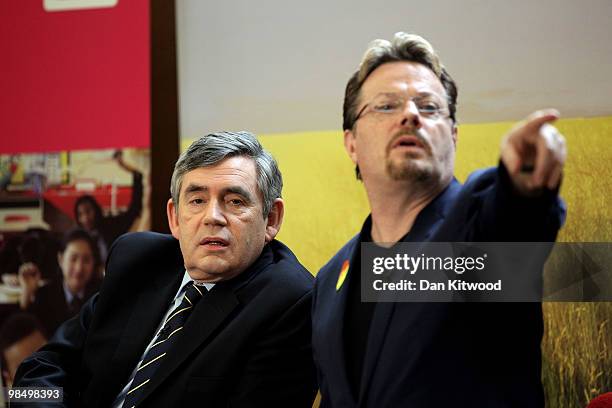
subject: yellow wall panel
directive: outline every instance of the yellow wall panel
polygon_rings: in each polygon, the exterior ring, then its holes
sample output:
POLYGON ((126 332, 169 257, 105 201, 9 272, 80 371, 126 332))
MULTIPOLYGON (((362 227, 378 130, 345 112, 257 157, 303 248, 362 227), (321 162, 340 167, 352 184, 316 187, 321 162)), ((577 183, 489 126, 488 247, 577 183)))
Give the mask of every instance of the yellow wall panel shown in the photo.
MULTIPOLYGON (((286 203, 285 221, 278 238, 289 246, 296 254, 302 263, 314 274, 347 240, 358 232, 364 219, 369 212, 367 200, 361 184, 355 178, 353 165, 343 149, 342 131, 314 131, 301 133, 258 135, 262 143, 277 159, 284 178, 283 197, 286 203)), ((612 166, 612 117, 582 119, 565 119, 558 121, 556 125, 567 138, 568 158, 561 194, 568 206, 568 216, 567 221, 559 236, 559 241, 612 241, 612 166)), ((475 169, 498 164, 500 139, 511 127, 513 123, 460 124, 457 150, 456 175, 461 182, 475 169)), ((184 149, 191 141, 186 139, 183 144, 184 149)))

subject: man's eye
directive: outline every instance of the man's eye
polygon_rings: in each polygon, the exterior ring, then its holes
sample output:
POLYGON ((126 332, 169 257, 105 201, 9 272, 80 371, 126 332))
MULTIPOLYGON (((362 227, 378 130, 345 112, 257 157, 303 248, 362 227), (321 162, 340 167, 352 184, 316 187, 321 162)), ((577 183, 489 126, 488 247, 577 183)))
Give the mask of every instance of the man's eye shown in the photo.
POLYGON ((204 200, 200 198, 197 198, 190 200, 190 203, 195 205, 199 205, 204 203, 204 200))
POLYGON ((400 104, 397 102, 382 102, 380 103, 379 103, 374 106, 374 110, 380 112, 391 112, 397 110, 400 104))
POLYGON ((438 111, 439 107, 436 103, 432 102, 425 102, 421 104, 419 104, 418 108, 421 112, 430 113, 434 113, 438 111))
POLYGON ((238 199, 230 199, 229 202, 231 205, 236 206, 241 206, 245 203, 242 200, 238 199))

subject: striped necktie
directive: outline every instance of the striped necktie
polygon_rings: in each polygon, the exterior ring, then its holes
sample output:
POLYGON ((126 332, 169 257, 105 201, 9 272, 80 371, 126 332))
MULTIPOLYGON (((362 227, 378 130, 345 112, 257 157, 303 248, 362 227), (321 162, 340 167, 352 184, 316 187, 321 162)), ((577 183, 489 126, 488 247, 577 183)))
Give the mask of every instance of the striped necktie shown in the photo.
POLYGON ((137 371, 124 401, 123 408, 132 408, 139 402, 139 398, 142 394, 146 386, 161 363, 175 340, 180 334, 184 324, 198 301, 199 301, 208 290, 203 286, 196 286, 192 281, 186 284, 187 289, 180 304, 170 313, 158 335, 143 359, 137 371))

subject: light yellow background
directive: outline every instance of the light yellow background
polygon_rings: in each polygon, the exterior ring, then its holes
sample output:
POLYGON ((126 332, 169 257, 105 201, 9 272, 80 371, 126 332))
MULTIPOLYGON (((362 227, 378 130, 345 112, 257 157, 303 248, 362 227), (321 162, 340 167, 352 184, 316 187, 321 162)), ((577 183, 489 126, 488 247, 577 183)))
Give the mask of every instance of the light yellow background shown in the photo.
MULTIPOLYGON (((306 267, 314 274, 349 239, 360 230, 362 222, 369 212, 367 200, 362 185, 355 178, 353 165, 343 149, 342 131, 312 131, 314 132, 265 135, 258 135, 261 142, 277 159, 284 178, 283 198, 286 204, 285 220, 278 238, 290 247, 306 267)), ((612 241, 612 211, 610 201, 612 192, 612 117, 561 119, 555 124, 567 140, 568 154, 561 194, 568 207, 567 221, 560 234, 558 241, 612 241)), ((460 124, 455 175, 462 182, 473 170, 498 164, 500 140, 514 123, 460 124)), ((193 140, 184 140, 182 148, 186 148, 193 140)))

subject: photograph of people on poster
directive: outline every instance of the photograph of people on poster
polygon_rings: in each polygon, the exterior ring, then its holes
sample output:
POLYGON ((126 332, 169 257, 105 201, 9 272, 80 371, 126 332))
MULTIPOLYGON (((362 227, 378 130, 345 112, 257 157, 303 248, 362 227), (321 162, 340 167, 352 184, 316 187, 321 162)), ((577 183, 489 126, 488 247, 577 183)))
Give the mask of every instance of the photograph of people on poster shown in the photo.
MULTIPOLYGON (((6 383, 10 383, 15 361, 6 358, 12 348, 19 348, 20 342, 37 345, 50 337, 61 323, 78 313, 81 307, 99 288, 104 276, 104 262, 113 241, 125 232, 149 230, 149 149, 117 149, 87 150, 47 153, 0 155, 0 278, 0 317, 3 323, 0 327, 0 344, 4 354, 3 373, 6 383)), ((15 352, 15 357, 24 354, 15 352)))

